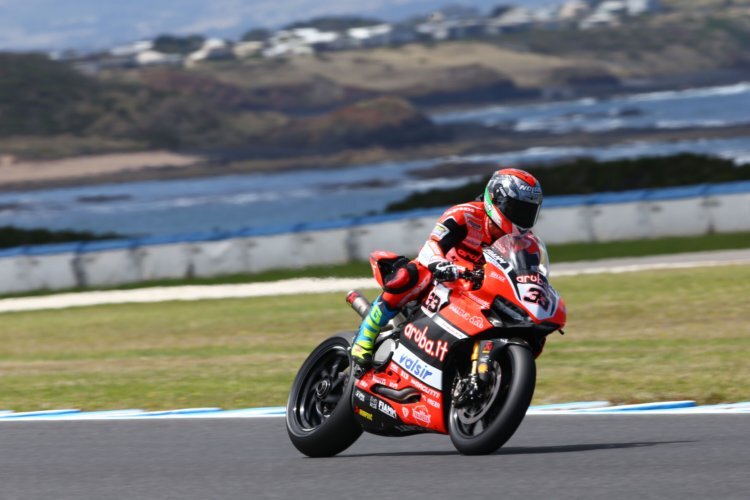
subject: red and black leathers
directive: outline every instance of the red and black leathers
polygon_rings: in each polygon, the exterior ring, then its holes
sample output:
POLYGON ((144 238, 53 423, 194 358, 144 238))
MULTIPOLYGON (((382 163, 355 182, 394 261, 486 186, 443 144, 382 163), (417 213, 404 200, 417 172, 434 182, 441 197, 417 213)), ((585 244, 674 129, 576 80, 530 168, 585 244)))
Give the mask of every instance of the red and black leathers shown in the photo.
POLYGON ((503 235, 503 231, 494 224, 484 210, 483 202, 476 201, 453 206, 442 215, 416 259, 401 267, 384 279, 384 291, 382 295, 383 302, 392 309, 399 309, 409 302, 418 298, 430 285, 435 268, 440 262, 463 260, 479 265, 483 264, 484 260, 482 252, 483 247, 490 244, 503 235))

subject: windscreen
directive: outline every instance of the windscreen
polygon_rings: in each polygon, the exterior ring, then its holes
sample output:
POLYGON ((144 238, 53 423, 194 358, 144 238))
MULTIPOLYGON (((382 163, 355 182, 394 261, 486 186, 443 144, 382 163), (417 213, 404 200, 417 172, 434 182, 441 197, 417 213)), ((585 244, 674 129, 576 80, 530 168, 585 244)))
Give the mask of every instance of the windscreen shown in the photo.
POLYGON ((523 235, 514 235, 508 234, 500 238, 491 246, 492 250, 510 264, 519 275, 539 273, 548 278, 549 276, 549 260, 546 248, 543 242, 532 233, 529 232, 523 235))

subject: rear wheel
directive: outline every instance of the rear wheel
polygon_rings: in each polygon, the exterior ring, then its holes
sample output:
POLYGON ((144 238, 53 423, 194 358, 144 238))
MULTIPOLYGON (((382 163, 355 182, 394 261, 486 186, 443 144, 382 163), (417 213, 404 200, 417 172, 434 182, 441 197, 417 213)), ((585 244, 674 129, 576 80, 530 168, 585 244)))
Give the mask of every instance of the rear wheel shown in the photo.
POLYGON ((287 430, 292 443, 300 452, 312 457, 332 456, 344 450, 354 443, 362 433, 362 429, 355 420, 349 403, 354 380, 351 374, 351 363, 349 353, 349 342, 344 337, 332 337, 320 344, 309 356, 300 369, 293 383, 287 405, 286 420, 287 430))
MULTIPOLYGON (((516 431, 525 415, 534 393, 536 373, 534 360, 530 349, 519 345, 511 344, 499 353, 496 359, 492 361, 489 381, 481 387, 480 395, 469 404, 457 408, 452 402, 449 415, 449 431, 452 442, 459 452, 469 455, 489 454, 501 447, 516 431)), ((457 372, 456 380, 463 376, 457 372)))

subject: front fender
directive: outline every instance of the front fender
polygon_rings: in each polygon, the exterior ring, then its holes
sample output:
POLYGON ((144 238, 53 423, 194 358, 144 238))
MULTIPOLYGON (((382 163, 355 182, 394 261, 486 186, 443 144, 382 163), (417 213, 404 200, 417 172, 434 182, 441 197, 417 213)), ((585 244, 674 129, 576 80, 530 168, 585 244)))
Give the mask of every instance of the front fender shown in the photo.
POLYGON ((497 355, 507 348, 511 345, 517 345, 525 348, 529 350, 533 355, 533 350, 531 346, 524 340, 519 338, 511 338, 509 339, 503 338, 490 339, 496 344, 490 353, 490 358, 497 359, 497 355))

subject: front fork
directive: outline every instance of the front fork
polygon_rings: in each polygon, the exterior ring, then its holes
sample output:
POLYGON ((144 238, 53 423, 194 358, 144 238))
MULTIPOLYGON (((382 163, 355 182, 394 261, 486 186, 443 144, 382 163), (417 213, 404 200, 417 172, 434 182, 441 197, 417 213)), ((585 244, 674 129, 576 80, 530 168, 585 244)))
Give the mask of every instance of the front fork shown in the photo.
POLYGON ((471 356, 471 369, 468 376, 459 380, 454 388, 452 396, 454 406, 458 408, 467 406, 482 398, 483 392, 482 388, 491 380, 490 365, 491 360, 490 356, 495 345, 494 341, 475 341, 471 356))

